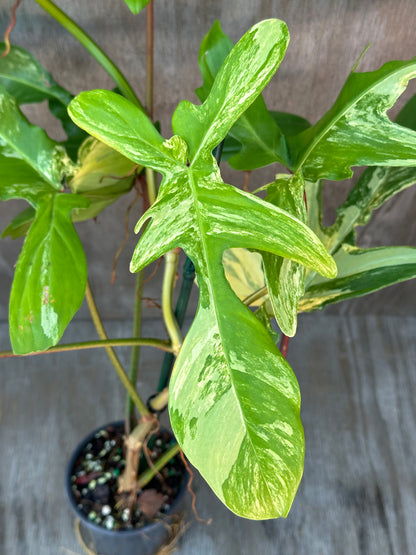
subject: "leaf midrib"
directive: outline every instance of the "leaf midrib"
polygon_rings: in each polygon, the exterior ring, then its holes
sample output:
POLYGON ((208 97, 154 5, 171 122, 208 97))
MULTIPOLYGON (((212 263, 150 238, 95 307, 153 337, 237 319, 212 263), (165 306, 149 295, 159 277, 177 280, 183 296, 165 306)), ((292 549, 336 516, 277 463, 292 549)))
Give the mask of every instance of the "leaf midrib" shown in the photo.
MULTIPOLYGON (((42 171, 41 173, 38 169, 34 164, 33 159, 28 157, 21 148, 16 145, 15 141, 12 141, 9 135, 5 135, 2 131, 0 126, 0 134, 13 150, 20 155, 21 159, 25 162, 44 180, 56 190, 61 186, 55 182, 47 175, 42 171)), ((21 122, 18 122, 19 131, 22 132, 22 127, 21 122)), ((56 153, 54 145, 52 149, 56 153)), ((8 94, 9 98, 14 98, 9 95, 8 94)), ((48 164, 48 169, 51 169, 49 165, 48 164)), ((41 129, 40 127, 36 129, 41 129)))
MULTIPOLYGON (((48 93, 47 90, 52 90, 56 85, 51 86, 51 89, 46 89, 42 88, 38 85, 35 86, 32 81, 17 78, 0 72, 0 78, 7 79, 12 82, 22 84, 29 88, 33 89, 38 92, 44 93, 46 97, 51 97, 57 100, 64 106, 66 105, 60 96, 57 94, 48 93)), ((72 95, 68 93, 69 101, 72 99, 72 95)))
MULTIPOLYGON (((225 351, 223 345, 220 321, 217 310, 217 304, 215 301, 215 292, 211 285, 215 281, 209 262, 208 251, 208 247, 206 243, 204 229, 204 219, 199 210, 198 203, 198 186, 195 180, 192 168, 188 168, 187 171, 194 205, 198 228, 201 230, 200 237, 202 248, 204 261, 208 277, 208 288, 215 316, 216 324, 220 334, 221 340, 221 351, 226 362, 231 384, 234 394, 236 404, 240 413, 241 419, 244 424, 245 431, 245 435, 250 442, 251 448, 262 478, 271 500, 273 495, 269 488, 268 481, 264 475, 262 466, 258 458, 257 452, 253 444, 249 427, 241 407, 233 380, 233 376, 230 370, 230 365, 229 360, 225 351)), ((232 292, 230 287, 231 294, 232 292)))
MULTIPOLYGON (((299 163, 294 169, 295 172, 302 168, 303 165, 309 156, 325 135, 329 133, 336 124, 343 116, 347 114, 349 110, 363 98, 368 92, 377 87, 396 73, 399 72, 408 66, 403 66, 385 75, 370 86, 366 87, 358 97, 354 97, 351 102, 347 103, 345 109, 341 112, 339 116, 329 122, 329 125, 322 130, 312 143, 310 147, 306 150, 305 154, 299 163)), ((353 72, 350 74, 360 75, 362 72, 353 72)), ((416 65, 414 62, 408 65, 416 65)), ((386 117, 386 111, 382 113, 386 117)), ((392 125, 397 125, 392 122, 392 125)))

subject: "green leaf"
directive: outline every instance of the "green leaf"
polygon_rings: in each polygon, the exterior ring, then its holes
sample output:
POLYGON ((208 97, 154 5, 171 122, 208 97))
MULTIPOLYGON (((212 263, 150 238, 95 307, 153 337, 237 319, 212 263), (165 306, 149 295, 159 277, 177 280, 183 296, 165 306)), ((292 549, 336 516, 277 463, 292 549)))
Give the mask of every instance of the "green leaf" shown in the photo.
POLYGON ((334 279, 326 280, 317 275, 308 288, 304 297, 299 304, 299 311, 309 311, 323 308, 325 305, 360 296, 368 294, 396 283, 411 279, 416 277, 416 248, 410 247, 382 247, 367 249, 361 249, 346 245, 334 255, 338 268, 338 276, 334 279))
POLYGON ((337 210, 337 217, 335 222, 332 226, 324 228, 321 222, 322 217, 321 203, 322 183, 306 182, 306 188, 308 204, 308 213, 309 225, 322 241, 330 253, 335 253, 350 234, 358 226, 363 226, 367 224, 373 212, 391 197, 416 183, 416 168, 398 167, 387 168, 383 167, 372 167, 366 169, 356 184, 351 190, 346 200, 337 210))
POLYGON ((70 112, 80 126, 136 162, 153 167, 164 175, 156 201, 137 224, 137 231, 150 219, 133 255, 131 269, 136 272, 174 247, 182 247, 195 265, 200 292, 198 312, 177 359, 171 383, 170 410, 172 426, 186 455, 197 467, 219 497, 236 513, 249 518, 272 518, 287 514, 302 473, 304 445, 299 413, 299 391, 296 379, 262 324, 234 295, 225 277, 222 265, 223 252, 230 247, 244 247, 270 251, 277 255, 289 257, 333 277, 336 270, 332 260, 308 228, 291 215, 256 197, 224 184, 211 152, 271 78, 283 55, 286 32, 282 22, 268 20, 256 25, 236 45, 219 72, 209 95, 201 107, 181 102, 173 116, 173 128, 179 135, 165 142, 147 120, 140 121, 139 110, 119 97, 102 93, 83 93, 70 104, 70 112))
POLYGON ((273 317, 273 311, 270 303, 268 299, 262 302, 259 307, 254 313, 256 317, 263 325, 268 331, 272 339, 275 344, 280 340, 280 335, 274 329, 271 323, 271 317, 273 317))
POLYGON ((81 305, 85 292, 87 276, 87 268, 85 256, 81 243, 71 221, 71 210, 75 207, 85 205, 88 201, 76 195, 56 193, 45 184, 44 189, 35 194, 30 186, 17 188, 13 194, 0 195, 3 199, 14 198, 26 198, 36 209, 36 217, 29 230, 17 263, 11 291, 9 311, 10 337, 13 350, 15 354, 26 354, 36 351, 42 351, 54 345, 60 340, 67 325, 81 305))
MULTIPOLYGON (((67 106, 74 96, 56 83, 52 77, 32 55, 22 48, 12 45, 8 55, 0 59, 0 83, 9 94, 14 97, 19 105, 44 101, 48 100, 51 111, 61 122, 69 139, 63 143, 70 156, 75 159, 78 147, 85 137, 85 133, 73 124, 67 113, 67 106)), ((5 43, 0 43, 1 50, 5 43)))
POLYGON ((283 58, 289 39, 289 35, 286 24, 278 20, 266 20, 253 27, 248 31, 227 56, 217 74, 209 95, 201 106, 196 106, 187 101, 183 101, 178 105, 172 120, 172 128, 176 134, 187 137, 191 162, 198 154, 197 145, 200 150, 212 150, 220 142, 236 121, 254 101, 271 78, 283 58), (209 132, 207 132, 207 122, 209 122, 209 132), (204 137, 209 143, 202 141, 204 137), (245 92, 244 96, 241 91, 245 92))
POLYGON ((79 160, 76 172, 68 184, 72 191, 88 198, 90 204, 87 208, 73 209, 73 221, 81 221, 95 217, 105 208, 113 203, 124 194, 130 191, 133 185, 136 172, 140 172, 142 168, 113 149, 90 136, 82 145, 79 152, 79 160))
POLYGON ((399 113, 395 121, 399 125, 407 127, 413 130, 416 130, 416 95, 412 96, 399 113))
POLYGON ((257 520, 287 515, 302 475, 304 451, 304 437, 299 415, 300 399, 296 378, 264 327, 248 309, 243 306, 225 285, 216 291, 216 304, 206 303, 206 291, 200 291, 203 296, 195 320, 177 359, 170 384, 169 407, 171 421, 175 434, 191 463, 195 465, 217 495, 230 509, 240 516, 257 520))
MULTIPOLYGON (((22 48, 12 45, 10 51, 7 56, 0 58, 0 84, 6 89, 9 94, 15 98, 19 105, 22 104, 41 102, 46 99, 54 98, 64 105, 68 105, 74 96, 57 84, 52 77, 32 55, 22 48)), ((0 49, 3 51, 5 47, 4 43, 0 43, 0 49)))
POLYGON ((137 14, 145 7, 149 4, 150 0, 124 0, 127 5, 132 13, 136 15, 137 14))
POLYGON ((9 236, 14 239, 24 236, 28 231, 35 217, 36 212, 33 207, 28 207, 16 216, 8 226, 4 230, 0 236, 2 238, 9 236))
POLYGON ((416 59, 408 61, 389 62, 376 71, 364 73, 352 72, 346 82, 338 98, 333 106, 317 124, 297 135, 288 139, 293 161, 293 170, 301 169, 305 177, 313 181, 322 178, 341 180, 352 176, 351 166, 374 165, 387 166, 407 166, 416 165, 416 133, 390 121, 386 113, 394 104, 416 72, 416 59))
POLYGON ((18 107, 15 100, 0 86, 0 146, 5 146, 23 160, 37 172, 40 177, 58 191, 61 187, 61 180, 64 174, 73 172, 73 166, 66 154, 65 149, 49 138, 43 129, 29 123, 18 107))
POLYGON ((307 129, 311 126, 309 122, 302 117, 295 114, 285 112, 273 111, 269 111, 274 120, 284 135, 287 137, 296 135, 307 129))
POLYGON ((8 200, 14 198, 25 198, 30 202, 34 203, 38 195, 46 191, 49 193, 56 191, 53 187, 47 183, 40 176, 30 165, 20 158, 12 156, 8 150, 0 147, 0 195, 3 200, 8 200), (19 196, 23 190, 25 196, 19 196))
MULTIPOLYGON (((237 142, 237 147, 234 154, 226 157, 233 168, 244 170, 252 170, 278 161, 283 163, 287 163, 287 154, 285 140, 275 120, 268 111, 262 96, 258 97, 236 122, 230 130, 229 136, 237 142)), ((233 44, 229 37, 222 32, 220 24, 217 20, 202 41, 199 56, 199 63, 204 85, 195 91, 201 101, 205 101, 214 82, 214 79, 228 55, 232 51, 233 44)), ((286 28, 281 31, 282 39, 281 50, 286 49, 289 39, 289 34, 286 28)))
MULTIPOLYGON (((226 278, 233 290, 240 300, 243 300, 265 286, 264 274, 263 270, 261 253, 251 252, 244 248, 232 248, 224 251, 222 261, 226 278)), ((263 296, 255 301, 249 306, 260 306, 266 298, 263 296)))
POLYGON ((201 102, 205 101, 210 92, 216 76, 226 58, 233 48, 233 43, 229 37, 222 31, 220 22, 216 20, 209 31, 202 40, 200 47, 198 59, 198 63, 203 80, 203 85, 195 91, 201 102))
POLYGON ((56 344, 61 337, 67 325, 81 304, 85 293, 87 270, 84 251, 71 221, 71 212, 75 207, 86 206, 89 201, 77 195, 59 193, 47 183, 22 159, 0 155, 0 200, 25 199, 32 206, 22 214, 28 218, 36 211, 33 223, 28 222, 30 227, 17 263, 10 297, 9 314, 10 334, 13 351, 17 354, 26 354, 33 351, 42 351, 56 344))
POLYGON ((164 172, 173 170, 185 160, 179 162, 175 155, 175 144, 165 140, 159 133, 145 114, 129 101, 118 94, 104 90, 95 90, 81 93, 69 104, 68 111, 72 119, 82 128, 92 135, 135 162, 144 166, 164 172))
MULTIPOLYGON (((290 337, 295 336, 297 325, 298 302, 304 293, 305 285, 305 270, 304 266, 287 258, 277 257, 270 253, 262 252, 264 268, 265 279, 270 300, 276 320, 283 333, 290 337)), ((304 196, 304 182, 300 174, 289 175, 285 174, 278 174, 275 183, 268 186, 266 200, 276 206, 295 216, 301 221, 305 223, 307 218, 304 196)))

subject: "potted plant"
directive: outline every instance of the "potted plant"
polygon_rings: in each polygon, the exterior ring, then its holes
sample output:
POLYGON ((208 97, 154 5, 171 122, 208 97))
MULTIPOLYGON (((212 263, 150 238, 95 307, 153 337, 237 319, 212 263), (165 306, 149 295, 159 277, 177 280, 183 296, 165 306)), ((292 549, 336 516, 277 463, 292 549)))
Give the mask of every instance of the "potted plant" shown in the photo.
MULTIPOLYGON (((148 55, 147 99, 144 107, 118 68, 68 16, 48 0, 35 0, 78 39, 115 80, 117 91, 85 91, 75 98, 53 80, 31 55, 18 47, 8 48, 0 63, 0 199, 23 198, 31 205, 8 225, 2 235, 27 236, 17 263, 10 298, 10 335, 13 351, 0 356, 17 356, 68 349, 58 341, 85 297, 101 342, 83 342, 69 348, 104 347, 129 396, 124 445, 112 435, 112 427, 96 432, 84 444, 91 450, 124 453, 119 479, 115 480, 120 520, 133 527, 132 513, 143 513, 143 488, 181 449, 221 500, 240 517, 259 519, 286 517, 303 474, 304 443, 298 382, 285 357, 289 337, 295 335, 297 313, 368 293, 416 275, 416 250, 411 247, 357 248, 354 228, 366 224, 373 210, 396 193, 416 182, 416 138, 412 99, 393 124, 386 115, 415 73, 416 61, 391 62, 372 72, 360 73, 354 67, 332 108, 313 126, 298 116, 268 110, 261 94, 282 61, 290 38, 286 24, 273 18, 256 24, 234 46, 216 21, 202 42, 198 60, 204 83, 197 91, 201 105, 182 100, 172 116, 173 138, 165 139, 152 119, 152 56, 148 55), (138 273, 133 339, 108 340, 87 279, 86 257, 72 222, 93 217, 133 187, 139 187, 145 208, 135 230, 141 234, 129 269, 138 273), (130 376, 126 373, 111 347, 122 344, 154 346, 177 358, 169 381, 169 362, 158 393, 146 404, 136 389, 137 351, 133 351, 130 376), (161 299, 168 340, 142 337, 139 329, 144 267, 164 256, 165 263, 161 299), (352 176, 351 166, 368 166, 338 211, 335 224, 325 228, 321 221, 322 180, 338 181, 352 176), (288 170, 250 193, 224 183, 219 168, 221 159, 237 170, 252 171, 278 161, 288 170), (61 120, 69 139, 59 144, 25 119, 18 105, 47 99, 52 113, 61 120), (155 459, 144 469, 147 442, 157 442, 158 413, 167 403, 176 444, 165 438, 165 452, 155 448, 155 459), (198 310, 184 340, 180 326, 194 269, 199 290, 198 310), (175 315, 172 298, 180 248, 187 254, 185 288, 175 315), (280 350, 272 323, 275 318, 281 331, 280 350)), ((70 487, 93 491, 106 476, 102 463, 89 457, 70 487)), ((147 5, 150 45, 153 2, 125 0, 134 13, 147 5)), ((100 512, 89 510, 90 520, 115 523, 105 501, 100 512)))

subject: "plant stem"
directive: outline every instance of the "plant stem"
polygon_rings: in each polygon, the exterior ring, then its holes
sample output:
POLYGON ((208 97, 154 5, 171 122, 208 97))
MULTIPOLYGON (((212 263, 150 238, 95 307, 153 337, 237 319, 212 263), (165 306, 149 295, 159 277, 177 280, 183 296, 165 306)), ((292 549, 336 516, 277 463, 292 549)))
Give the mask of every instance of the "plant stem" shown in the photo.
MULTIPOLYGON (((140 271, 137 275, 136 279, 133 320, 133 337, 140 337, 141 333, 142 313, 142 299, 144 275, 143 271, 140 271)), ((139 366, 140 350, 140 345, 136 345, 132 347, 130 361, 129 376, 131 383, 136 384, 139 366)), ((134 404, 129 394, 127 395, 126 404, 126 434, 128 434, 133 423, 134 417, 134 404)))
POLYGON ((155 172, 150 168, 145 168, 146 179, 149 204, 151 206, 155 201, 157 196, 157 192, 155 178, 155 172))
MULTIPOLYGON (((191 260, 187 257, 184 264, 183 271, 183 279, 176 305, 175 316, 179 326, 182 328, 189 300, 195 277, 195 269, 191 260)), ((165 354, 162 366, 157 390, 160 391, 165 388, 168 384, 174 360, 174 356, 172 352, 165 354)))
MULTIPOLYGON (((150 412, 140 397, 117 357, 114 351, 111 347, 105 347, 107 354, 124 386, 135 404, 139 412, 143 416, 149 416, 150 412)), ((100 338, 104 340, 108 339, 102 322, 98 312, 89 282, 87 282, 86 297, 91 316, 97 332, 100 338)))
POLYGON ((288 349, 290 338, 290 337, 284 334, 282 334, 282 336, 279 348, 283 357, 286 358, 287 356, 288 349))
POLYGON ((172 458, 178 453, 180 448, 178 444, 176 443, 167 451, 156 461, 154 463, 153 467, 150 467, 138 477, 137 486, 140 489, 149 483, 159 470, 161 470, 169 461, 172 458))
POLYGON ((168 404, 169 396, 169 392, 168 387, 166 387, 148 400, 148 404, 153 411, 157 412, 161 412, 165 409, 168 404))
POLYGON ((105 70, 114 81, 124 96, 138 107, 144 112, 146 111, 125 77, 114 63, 81 27, 80 27, 66 14, 50 0, 35 0, 39 5, 74 36, 105 70))
POLYGON ((173 305, 172 300, 174 284, 177 269, 179 249, 177 248, 170 251, 165 254, 165 268, 162 289, 162 308, 164 321, 172 344, 172 350, 176 355, 178 353, 183 341, 182 334, 175 316, 173 312, 173 305))
POLYGON ((268 287, 264 286, 245 298, 242 302, 246 305, 248 306, 266 294, 267 294, 267 288, 268 287))
MULTIPOLYGON (((153 75, 154 41, 154 19, 153 0, 146 6, 146 110, 151 120, 153 120, 153 75)), ((133 336, 141 336, 142 305, 143 287, 144 275, 143 270, 138 272, 136 279, 134 308, 133 321, 133 336)), ((147 204, 152 205, 156 199, 156 189, 153 169, 145 168, 148 198, 148 202, 144 203, 144 212, 147 208, 147 204)), ((140 350, 140 346, 134 346, 131 351, 130 367, 129 372, 130 381, 136 385, 139 366, 140 350)), ((126 434, 129 434, 131 428, 134 424, 134 403, 129 395, 127 395, 126 406, 126 434)))
POLYGON ((16 354, 11 351, 0 351, 0 358, 18 358, 55 353, 89 349, 96 348, 114 347, 138 345, 155 347, 168 353, 172 353, 172 349, 170 342, 160 339, 152 338, 132 337, 134 338, 113 339, 90 341, 71 343, 59 345, 52 347, 45 351, 34 352, 23 355, 16 354))
MULTIPOLYGON (((154 2, 151 0, 146 8, 146 90, 145 95, 146 101, 145 105, 148 116, 153 122, 154 114, 154 2)), ((146 168, 146 177, 149 202, 151 206, 155 202, 157 194, 154 171, 150 168, 146 168)))
POLYGON ((153 120, 154 102, 153 86, 154 76, 154 5, 153 0, 151 0, 146 8, 146 108, 150 119, 153 120))
POLYGON ((119 478, 118 483, 118 487, 119 493, 129 493, 133 491, 136 485, 137 479, 137 470, 139 466, 141 452, 147 436, 158 427, 157 417, 151 413, 148 417, 142 418, 132 432, 125 438, 124 445, 126 452, 126 466, 119 478))

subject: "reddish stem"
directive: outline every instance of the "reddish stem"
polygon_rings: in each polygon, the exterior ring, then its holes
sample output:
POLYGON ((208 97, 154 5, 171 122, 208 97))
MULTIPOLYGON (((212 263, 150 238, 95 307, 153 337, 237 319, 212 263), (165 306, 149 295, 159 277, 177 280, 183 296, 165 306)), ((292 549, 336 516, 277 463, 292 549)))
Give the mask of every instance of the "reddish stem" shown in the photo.
POLYGON ((287 356, 288 349, 290 337, 284 334, 282 334, 282 336, 279 348, 283 357, 286 358, 287 356))
POLYGON ((14 27, 16 23, 16 11, 21 1, 22 0, 17 0, 13 6, 12 5, 11 11, 12 17, 11 22, 6 31, 4 37, 4 41, 6 45, 6 48, 1 57, 6 57, 9 53, 11 48, 9 36, 14 27))

